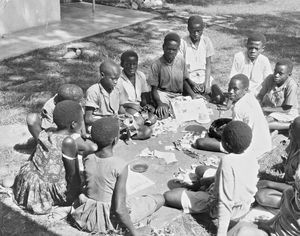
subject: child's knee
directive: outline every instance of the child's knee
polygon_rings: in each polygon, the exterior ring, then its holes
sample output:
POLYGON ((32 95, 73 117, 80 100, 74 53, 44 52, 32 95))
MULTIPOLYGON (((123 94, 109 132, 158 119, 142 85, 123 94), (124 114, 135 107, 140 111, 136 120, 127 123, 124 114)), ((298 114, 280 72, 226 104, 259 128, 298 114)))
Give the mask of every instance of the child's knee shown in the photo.
POLYGON ((174 207, 181 209, 182 208, 181 199, 181 194, 182 196, 183 189, 175 189, 168 191, 164 193, 165 204, 169 206, 174 207))
POLYGON ((255 198, 256 200, 259 205, 265 205, 267 202, 268 198, 266 192, 262 190, 260 190, 256 193, 255 198))
POLYGON ((40 124, 41 120, 40 116, 38 115, 40 114, 34 113, 29 113, 26 118, 26 122, 28 126, 33 126, 39 124, 40 124))

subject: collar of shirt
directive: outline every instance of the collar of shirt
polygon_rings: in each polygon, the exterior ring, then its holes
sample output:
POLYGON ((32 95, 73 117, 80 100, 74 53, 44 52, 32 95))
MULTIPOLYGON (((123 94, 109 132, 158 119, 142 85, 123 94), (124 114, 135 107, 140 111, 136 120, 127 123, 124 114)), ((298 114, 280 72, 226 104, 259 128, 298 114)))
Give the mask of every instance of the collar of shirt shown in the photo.
POLYGON ((185 38, 185 40, 193 49, 197 50, 199 47, 200 43, 203 38, 202 36, 201 36, 199 41, 197 45, 193 43, 189 35, 188 34, 185 38))
POLYGON ((259 54, 257 58, 253 61, 252 62, 248 56, 247 50, 245 50, 244 53, 246 60, 247 63, 250 64, 254 65, 256 62, 256 61, 260 60, 261 54, 259 54))
POLYGON ((162 63, 168 66, 172 66, 175 62, 175 59, 176 61, 178 56, 176 55, 174 59, 171 63, 167 62, 163 55, 160 57, 161 64, 162 63))
POLYGON ((104 88, 101 84, 100 82, 98 83, 100 91, 104 96, 109 98, 110 96, 110 95, 104 88))
POLYGON ((278 87, 274 81, 273 79, 273 75, 272 77, 272 89, 276 91, 280 91, 286 89, 287 85, 290 81, 292 78, 290 77, 280 86, 278 87))

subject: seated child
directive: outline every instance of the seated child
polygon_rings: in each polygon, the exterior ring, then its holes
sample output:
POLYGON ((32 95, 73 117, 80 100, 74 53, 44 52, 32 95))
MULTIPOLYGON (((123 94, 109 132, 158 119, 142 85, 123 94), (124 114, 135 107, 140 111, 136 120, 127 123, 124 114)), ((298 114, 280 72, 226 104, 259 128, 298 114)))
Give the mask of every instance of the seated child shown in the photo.
POLYGON ((163 47, 164 54, 152 64, 148 81, 152 88, 152 96, 156 106, 156 113, 158 117, 163 119, 169 117, 170 113, 169 111, 170 107, 170 103, 171 99, 180 96, 182 96, 183 92, 187 95, 195 99, 195 95, 190 86, 194 84, 189 78, 187 67, 183 58, 178 52, 180 45, 180 37, 175 33, 170 33, 165 36, 164 40, 163 47))
POLYGON ((114 232, 118 230, 117 226, 123 226, 130 235, 139 235, 138 230, 134 227, 134 223, 136 223, 150 215, 160 208, 164 203, 163 195, 149 195, 132 199, 126 202, 126 184, 128 172, 128 166, 120 157, 114 156, 113 149, 118 140, 119 132, 119 128, 118 119, 111 117, 108 117, 95 121, 92 126, 91 135, 94 142, 98 145, 98 149, 95 153, 88 156, 85 160, 86 188, 84 193, 79 196, 78 200, 74 202, 71 216, 79 228, 85 231, 103 234, 114 232))
POLYGON ((291 185, 294 181, 294 177, 296 169, 300 162, 300 117, 297 117, 293 122, 289 131, 290 143, 287 149, 288 155, 286 162, 284 166, 284 181, 283 183, 266 180, 260 180, 258 184, 258 191, 256 195, 256 200, 260 205, 269 207, 278 208, 280 207, 280 203, 283 193, 286 189, 291 188, 291 185))
MULTIPOLYGON (((258 101, 253 94, 248 92, 249 85, 249 81, 246 75, 241 74, 237 74, 231 78, 228 88, 229 98, 232 102, 232 119, 242 121, 249 125, 252 130, 253 136, 251 144, 247 150, 247 152, 251 152, 253 157, 258 159, 266 152, 271 151, 272 147, 271 137, 269 131, 268 125, 258 101)), ((206 137, 197 139, 194 147, 201 150, 216 151, 224 151, 223 147, 219 141, 215 139, 206 137)))
POLYGON ((195 192, 180 188, 169 191, 164 194, 167 205, 174 207, 183 209, 187 213, 202 213, 207 212, 213 218, 218 217, 218 230, 217 235, 227 235, 228 227, 231 219, 238 219, 247 213, 250 209, 251 204, 254 202, 254 196, 257 190, 256 185, 258 180, 257 176, 259 167, 257 160, 250 155, 244 152, 251 143, 252 135, 251 128, 243 122, 239 121, 232 121, 226 125, 222 134, 222 145, 228 154, 222 157, 216 174, 214 186, 210 190, 209 192, 199 191, 195 192))
POLYGON ((74 84, 64 84, 59 87, 57 94, 56 94, 45 103, 40 114, 33 113, 29 113, 26 118, 28 129, 32 136, 36 139, 39 138, 34 136, 34 134, 39 134, 39 130, 41 129, 46 130, 50 128, 56 128, 56 126, 54 122, 53 121, 53 112, 56 104, 61 101, 66 100, 72 100, 77 102, 81 101, 83 97, 83 93, 82 89, 78 86, 74 84))
POLYGON ((230 75, 230 78, 237 74, 244 74, 249 78, 250 82, 249 90, 255 95, 259 92, 262 83, 266 77, 272 74, 271 66, 268 58, 261 54, 264 50, 266 39, 264 35, 258 32, 254 32, 248 36, 248 38, 245 51, 242 51, 235 54, 230 75))
POLYGON ((291 77, 293 66, 291 60, 282 60, 278 62, 277 61, 274 71, 273 75, 268 76, 263 83, 260 91, 257 97, 261 103, 263 111, 267 114, 267 118, 270 130, 277 130, 288 129, 290 124, 298 115, 298 108, 297 91, 298 87, 296 81, 291 77))
POLYGON ((141 118, 141 122, 140 126, 146 124, 152 125, 156 120, 154 113, 153 115, 154 109, 148 102, 150 102, 149 94, 151 89, 147 83, 145 74, 142 72, 137 70, 138 66, 138 55, 133 51, 129 50, 124 52, 121 56, 121 65, 123 68, 120 78, 117 85, 120 93, 120 105, 119 114, 125 114, 128 116, 134 116, 138 122, 141 118))
POLYGON ((106 60, 102 62, 99 68, 100 76, 100 81, 87 89, 86 93, 85 116, 85 123, 87 127, 91 126, 93 122, 103 117, 109 116, 113 116, 118 114, 120 101, 118 88, 116 86, 121 73, 120 68, 114 61, 110 60, 106 60))
MULTIPOLYGON (((36 134, 35 132, 34 137, 38 137, 38 141, 36 149, 32 157, 21 167, 18 175, 16 176, 13 188, 15 198, 18 204, 22 205, 28 210, 36 214, 48 214, 53 205, 62 205, 71 204, 76 196, 72 195, 67 191, 68 189, 64 165, 62 157, 62 143, 65 138, 69 136, 73 136, 81 150, 89 152, 95 150, 95 144, 89 141, 84 144, 83 140, 79 137, 83 122, 83 115, 81 107, 76 101, 66 100, 57 104, 53 112, 53 120, 57 127, 56 131, 50 130, 47 132, 41 129, 36 134)), ((76 193, 79 194, 79 188, 77 191, 73 190, 72 194, 76 193)), ((79 182, 76 186, 80 186, 79 182)))
POLYGON ((188 27, 189 35, 185 37, 181 40, 180 48, 180 52, 182 53, 186 63, 189 74, 189 77, 192 82, 196 85, 192 87, 194 93, 210 93, 210 88, 212 83, 211 70, 211 58, 214 54, 214 49, 211 40, 206 36, 202 34, 204 29, 204 24, 203 20, 201 16, 196 15, 192 16, 188 19, 188 27))
POLYGON ((284 236, 282 235, 296 236, 300 235, 300 197, 299 199, 300 191, 300 168, 299 165, 295 174, 295 178, 294 187, 289 188, 284 191, 281 202, 279 212, 272 219, 268 220, 260 220, 254 223, 249 223, 247 224, 243 222, 238 223, 234 228, 229 231, 228 236, 266 236, 270 235, 275 236, 284 236))

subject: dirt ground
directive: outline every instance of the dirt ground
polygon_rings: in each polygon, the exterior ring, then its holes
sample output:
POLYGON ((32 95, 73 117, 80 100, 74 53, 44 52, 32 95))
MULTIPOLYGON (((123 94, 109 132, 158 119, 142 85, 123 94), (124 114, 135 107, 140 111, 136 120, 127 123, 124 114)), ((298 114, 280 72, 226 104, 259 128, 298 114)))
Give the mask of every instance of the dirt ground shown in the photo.
MULTIPOLYGON (((151 61, 162 53, 161 44, 164 34, 169 31, 176 31, 183 37, 186 33, 186 20, 190 14, 202 14, 207 24, 205 32, 212 40, 216 51, 213 61, 213 75, 217 82, 225 89, 227 84, 232 60, 234 53, 242 49, 246 33, 251 30, 258 30, 264 32, 268 40, 264 53, 271 61, 273 66, 278 59, 285 57, 291 58, 294 63, 293 77, 299 82, 300 70, 300 53, 298 49, 300 44, 300 15, 298 10, 300 5, 297 1, 289 0, 282 6, 282 1, 272 0, 268 1, 251 1, 251 3, 231 4, 213 4, 205 7, 177 4, 170 4, 167 8, 155 11, 161 14, 155 19, 127 27, 86 38, 81 40, 89 45, 88 50, 77 60, 64 60, 60 59, 66 52, 66 44, 34 51, 27 54, 5 60, 0 62, 0 180, 8 176, 14 176, 33 150, 33 146, 25 126, 26 113, 39 111, 44 102, 53 95, 61 83, 77 83, 85 90, 98 80, 98 65, 103 58, 110 57, 118 61, 120 55, 123 51, 131 48, 137 51, 140 57, 140 69, 147 73, 151 61)), ((0 189, 0 235, 87 235, 69 226, 65 220, 59 220, 59 213, 45 216, 34 216, 16 207, 7 196, 11 193, 0 189)), ((162 192, 169 188, 168 184, 179 167, 187 168, 192 164, 200 163, 198 159, 194 159, 178 151, 174 151, 179 162, 167 165, 156 159, 137 159, 150 165, 149 170, 144 174, 156 184, 138 193, 162 192)), ((197 222, 201 222, 202 217, 190 218, 176 210, 164 207, 162 213, 155 214, 152 220, 152 225, 159 228, 174 218, 174 224, 166 226, 170 233, 178 232, 174 235, 209 235, 204 228, 198 226, 197 222)), ((137 154, 146 147, 162 151, 174 141, 181 137, 185 134, 179 131, 158 136, 146 141, 127 144, 119 142, 116 153, 126 153, 125 159, 136 161, 137 154)), ((207 223, 209 233, 214 232, 214 224, 207 223)), ((266 161, 261 164, 270 168, 270 162, 266 161)), ((274 152, 274 157, 279 157, 281 150, 274 152)), ((204 157, 211 154, 201 153, 204 157)), ((274 163, 279 160, 275 158, 274 163)))

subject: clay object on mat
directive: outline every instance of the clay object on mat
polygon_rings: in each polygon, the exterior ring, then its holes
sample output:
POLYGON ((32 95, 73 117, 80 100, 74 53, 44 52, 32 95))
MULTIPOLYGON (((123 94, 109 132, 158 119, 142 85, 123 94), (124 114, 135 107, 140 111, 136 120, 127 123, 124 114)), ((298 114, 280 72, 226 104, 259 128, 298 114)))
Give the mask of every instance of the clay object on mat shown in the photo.
POLYGON ((148 165, 144 163, 139 163, 137 164, 133 164, 135 165, 131 166, 131 170, 135 172, 142 173, 147 171, 148 167, 148 165))

